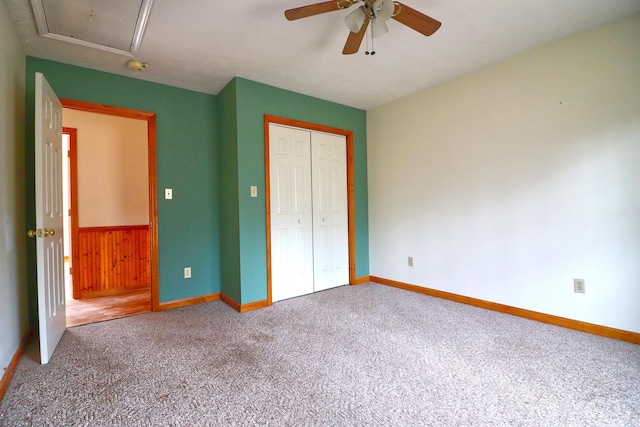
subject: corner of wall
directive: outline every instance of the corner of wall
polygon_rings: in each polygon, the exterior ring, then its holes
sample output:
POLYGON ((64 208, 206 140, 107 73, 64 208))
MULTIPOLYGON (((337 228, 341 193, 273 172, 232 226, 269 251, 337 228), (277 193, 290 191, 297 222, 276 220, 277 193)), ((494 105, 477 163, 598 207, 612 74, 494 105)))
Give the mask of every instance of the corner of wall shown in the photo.
POLYGON ((238 131, 237 108, 237 78, 233 78, 217 96, 218 148, 218 188, 220 212, 219 214, 221 243, 220 241, 221 294, 236 301, 241 302, 240 262, 239 223, 238 178, 238 131))

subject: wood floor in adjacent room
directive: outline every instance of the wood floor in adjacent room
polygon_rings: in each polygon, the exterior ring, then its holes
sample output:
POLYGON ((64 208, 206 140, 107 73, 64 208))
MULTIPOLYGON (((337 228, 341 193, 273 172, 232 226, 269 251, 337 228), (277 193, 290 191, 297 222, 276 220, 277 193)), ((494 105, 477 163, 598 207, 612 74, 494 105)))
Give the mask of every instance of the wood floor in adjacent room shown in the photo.
POLYGON ((76 300, 72 298, 67 298, 66 313, 67 327, 71 327, 129 316, 143 313, 151 311, 150 288, 143 288, 138 290, 126 292, 121 294, 94 298, 88 298, 76 300))
POLYGON ((143 313, 151 311, 151 293, 149 287, 129 291, 119 294, 93 298, 75 299, 72 298, 72 277, 67 273, 66 290, 66 326, 69 327, 77 326, 119 318, 143 313))

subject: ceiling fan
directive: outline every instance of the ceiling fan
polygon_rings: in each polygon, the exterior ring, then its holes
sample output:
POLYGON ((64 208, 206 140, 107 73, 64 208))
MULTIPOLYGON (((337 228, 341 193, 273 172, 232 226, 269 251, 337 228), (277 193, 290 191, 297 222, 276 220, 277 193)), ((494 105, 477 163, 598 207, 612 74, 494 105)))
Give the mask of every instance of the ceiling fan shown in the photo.
POLYGON ((345 22, 350 32, 343 50, 342 54, 353 54, 358 51, 369 25, 371 24, 371 37, 376 38, 389 32, 385 21, 393 19, 405 25, 426 36, 430 36, 441 26, 440 22, 397 1, 389 0, 332 0, 291 9, 285 11, 285 17, 290 21, 325 13, 349 8, 359 3, 364 3, 345 17, 345 22))

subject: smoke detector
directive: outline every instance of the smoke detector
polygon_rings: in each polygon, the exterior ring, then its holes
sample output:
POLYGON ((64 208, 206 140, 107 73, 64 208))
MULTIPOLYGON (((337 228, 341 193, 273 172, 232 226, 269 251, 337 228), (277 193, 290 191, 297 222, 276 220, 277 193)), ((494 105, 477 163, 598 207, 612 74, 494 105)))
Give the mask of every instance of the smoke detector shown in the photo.
POLYGON ((126 65, 128 69, 139 72, 147 68, 148 64, 139 60, 131 59, 126 62, 126 65))

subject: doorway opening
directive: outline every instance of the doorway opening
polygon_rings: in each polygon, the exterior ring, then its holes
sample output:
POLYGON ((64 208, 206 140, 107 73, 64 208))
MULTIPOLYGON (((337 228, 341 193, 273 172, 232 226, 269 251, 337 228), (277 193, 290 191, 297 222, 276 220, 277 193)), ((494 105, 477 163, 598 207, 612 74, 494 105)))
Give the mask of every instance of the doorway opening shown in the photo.
POLYGON ((155 114, 70 100, 61 99, 68 125, 75 126, 80 122, 82 127, 64 127, 63 133, 68 144, 68 184, 63 186, 68 195, 68 217, 65 221, 66 234, 70 236, 65 256, 67 315, 67 327, 122 317, 158 309, 157 223, 155 114), (117 134, 127 134, 126 138, 113 146, 100 138, 112 133, 118 142, 117 134), (99 171, 102 162, 108 162, 111 157, 110 166, 102 165, 102 177, 99 171), (131 143, 134 133, 138 137, 135 143, 131 143), (112 176, 105 181, 104 175, 112 176))

